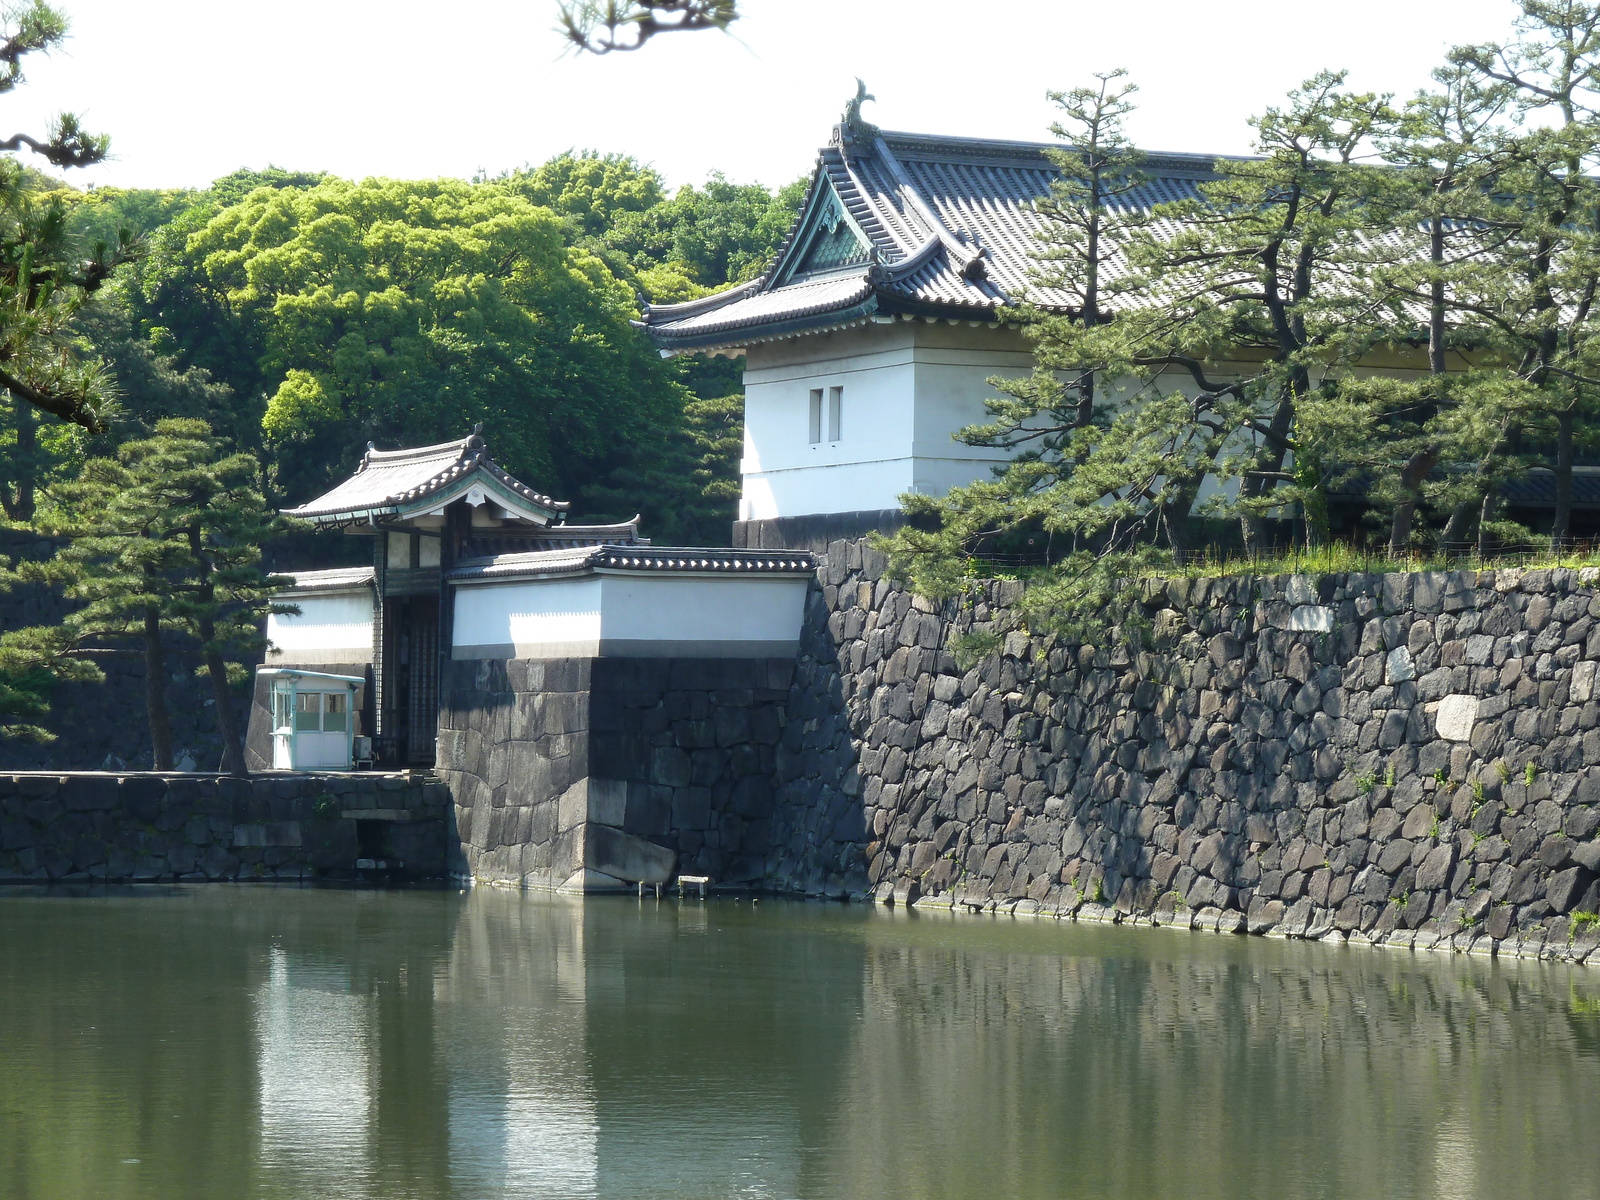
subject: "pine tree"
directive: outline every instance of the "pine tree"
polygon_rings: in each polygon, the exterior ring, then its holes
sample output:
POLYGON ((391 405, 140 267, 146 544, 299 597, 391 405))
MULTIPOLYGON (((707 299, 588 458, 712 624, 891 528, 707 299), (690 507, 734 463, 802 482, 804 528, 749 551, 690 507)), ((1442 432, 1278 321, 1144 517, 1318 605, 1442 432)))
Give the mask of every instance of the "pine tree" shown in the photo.
POLYGON ((1368 499, 1393 504, 1387 547, 1396 555, 1410 551, 1425 500, 1460 508, 1459 471, 1451 470, 1443 481, 1429 481, 1437 467, 1480 458, 1487 445, 1482 436, 1481 405, 1501 405, 1505 398, 1492 375, 1470 370, 1484 342, 1473 321, 1464 321, 1462 307, 1498 267, 1491 227, 1496 152, 1501 124, 1511 101, 1509 90, 1456 63, 1433 73, 1438 89, 1420 93, 1406 105, 1394 134, 1383 146, 1388 188, 1376 211, 1393 236, 1407 241, 1409 251, 1374 274, 1375 294, 1395 306, 1394 325, 1403 332, 1419 315, 1424 323, 1428 375, 1422 381, 1373 380, 1351 381, 1369 402, 1362 431, 1340 430, 1325 439, 1342 447, 1346 464, 1365 467, 1373 477, 1368 499))
MULTIPOLYGON (((1600 380, 1600 348, 1595 345, 1594 305, 1600 290, 1600 155, 1600 5, 1570 0, 1522 0, 1516 36, 1509 44, 1457 48, 1451 61, 1476 73, 1485 85, 1505 88, 1516 107, 1516 125, 1502 135, 1497 152, 1494 210, 1484 226, 1495 243, 1498 270, 1483 277, 1487 286, 1458 306, 1464 320, 1474 324, 1514 377, 1533 389, 1537 400, 1525 416, 1506 423, 1506 435, 1497 451, 1504 458, 1520 433, 1544 431, 1554 436, 1556 499, 1550 535, 1558 543, 1570 537, 1574 454, 1586 417, 1594 413, 1600 380)), ((1496 471, 1482 476, 1480 534, 1492 503, 1496 471)))
MULTIPOLYGON (((93 295, 109 280, 115 268, 141 252, 136 238, 120 230, 114 240, 97 242, 86 255, 72 235, 68 210, 59 195, 37 196, 28 171, 15 157, 0 158, 0 388, 36 409, 97 434, 107 431, 110 391, 101 363, 76 353, 69 340, 72 320, 93 295)), ((68 23, 59 11, 40 1, 0 6, 0 96, 12 92, 24 81, 23 63, 29 56, 57 49, 67 37, 68 23)), ((19 133, 0 141, 0 151, 14 152, 26 148, 57 167, 80 167, 103 161, 109 149, 108 138, 86 132, 75 115, 62 114, 42 139, 19 133)))
POLYGON ((76 483, 59 489, 59 502, 73 517, 57 531, 67 542, 50 563, 18 568, 23 577, 63 584, 66 596, 80 605, 57 630, 36 629, 7 634, 0 644, 62 646, 81 657, 85 647, 137 640, 145 658, 147 714, 155 769, 171 769, 172 745, 164 691, 170 635, 178 632, 192 641, 211 685, 223 749, 223 770, 244 775, 243 737, 234 706, 232 687, 248 675, 239 661, 253 659, 265 647, 260 625, 283 578, 266 575, 260 567, 261 544, 283 526, 267 509, 258 487, 259 463, 248 453, 229 453, 203 420, 171 418, 157 422, 152 436, 124 443, 113 458, 90 459, 76 483))
POLYGON ((659 34, 713 29, 724 30, 739 16, 736 0, 561 0, 558 6, 560 28, 570 43, 579 50, 598 55, 636 50, 659 34))
MULTIPOLYGON (((997 478, 954 489, 946 498, 904 497, 912 523, 891 542, 891 560, 923 589, 948 592, 967 570, 964 559, 1000 534, 1031 524, 1068 548, 1052 586, 1034 589, 1040 604, 1091 612, 1113 593, 1115 574, 1145 565, 1160 542, 1177 554, 1191 547, 1190 522, 1207 478, 1234 487, 1209 503, 1239 518, 1246 550, 1262 548, 1264 518, 1273 510, 1300 504, 1310 541, 1326 537, 1326 488, 1335 471, 1308 430, 1317 405, 1336 403, 1342 383, 1365 352, 1395 335, 1388 311, 1371 303, 1368 278, 1403 249, 1369 236, 1378 174, 1362 160, 1395 119, 1385 97, 1345 92, 1342 74, 1319 74, 1256 122, 1258 159, 1217 161, 1217 179, 1201 183, 1194 198, 1146 207, 1140 220, 1123 222, 1115 247, 1130 265, 1107 321, 1097 307, 1055 316, 1025 315, 1044 369, 1023 381, 992 380, 1005 397, 987 403, 994 422, 962 431, 961 440, 1019 451, 997 478), (1079 425, 1084 390, 1061 381, 1058 370, 1070 379, 1098 378, 1105 409, 1079 425)), ((1076 262, 1078 279, 1092 282, 1088 206, 1098 199, 1083 183, 1069 181, 1044 242, 1067 250, 1044 260, 1045 275, 1076 262)), ((1136 189, 1117 209, 1139 203, 1136 189)))

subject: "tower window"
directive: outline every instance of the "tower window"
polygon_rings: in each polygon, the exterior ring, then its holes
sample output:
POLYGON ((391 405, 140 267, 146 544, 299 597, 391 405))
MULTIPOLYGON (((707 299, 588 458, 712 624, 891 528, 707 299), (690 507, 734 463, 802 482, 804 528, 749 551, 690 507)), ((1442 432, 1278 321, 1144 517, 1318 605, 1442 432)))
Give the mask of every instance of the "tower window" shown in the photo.
POLYGON ((815 388, 809 390, 809 441, 813 446, 824 442, 836 442, 840 440, 842 429, 842 410, 843 386, 833 386, 825 389, 815 388))

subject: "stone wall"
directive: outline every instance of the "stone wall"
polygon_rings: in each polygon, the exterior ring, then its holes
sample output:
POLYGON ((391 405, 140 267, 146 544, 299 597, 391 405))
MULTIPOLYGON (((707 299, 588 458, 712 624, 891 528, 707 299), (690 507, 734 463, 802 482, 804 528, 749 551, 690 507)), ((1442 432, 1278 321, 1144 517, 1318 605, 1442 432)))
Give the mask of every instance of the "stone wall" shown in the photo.
POLYGON ((308 879, 369 877, 436 878, 446 875, 448 846, 455 841, 449 793, 442 785, 403 775, 276 775, 241 779, 209 775, 76 773, 0 775, 0 882, 308 879))
MULTIPOLYGON (((150 765, 151 757, 145 703, 145 674, 142 654, 126 648, 95 658, 106 676, 104 684, 69 683, 56 686, 50 697, 51 711, 37 723, 58 736, 53 742, 39 743, 17 739, 0 739, 0 770, 128 770, 150 765)), ((216 770, 221 764, 221 743, 215 718, 215 704, 208 679, 196 675, 197 657, 176 640, 168 655, 166 695, 172 729, 175 765, 200 770, 216 770)), ((0 592, 0 630, 58 622, 70 608, 60 595, 47 587, 31 584, 0 592)), ((16 559, 47 557, 54 549, 50 540, 22 531, 0 530, 0 556, 16 559)), ((241 729, 246 719, 251 696, 241 688, 236 693, 241 729)))
POLYGON ((1019 584, 991 582, 974 599, 935 605, 886 580, 880 555, 858 542, 832 544, 818 573, 777 759, 777 801, 766 878, 783 890, 1234 930, 1586 957, 1600 942, 1591 914, 1600 909, 1600 705, 1594 694, 1600 635, 1593 571, 1547 570, 1154 581, 1129 589, 1127 605, 1150 625, 1142 645, 1081 646, 1021 631, 1015 613, 1019 584), (953 636, 985 633, 995 649, 969 666, 957 665, 953 636))
POLYGON ((550 660, 476 660, 451 663, 441 721, 438 768, 455 795, 465 871, 477 879, 541 887, 602 890, 668 880, 674 873, 710 876, 722 883, 760 885, 771 840, 772 787, 785 702, 795 668, 791 660, 598 658, 550 660))

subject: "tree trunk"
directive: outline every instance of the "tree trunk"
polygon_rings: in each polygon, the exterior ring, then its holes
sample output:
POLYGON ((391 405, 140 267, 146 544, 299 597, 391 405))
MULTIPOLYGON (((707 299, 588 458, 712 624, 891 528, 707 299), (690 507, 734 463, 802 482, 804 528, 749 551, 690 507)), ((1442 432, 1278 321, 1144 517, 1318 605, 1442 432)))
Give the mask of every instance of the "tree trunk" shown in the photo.
MULTIPOLYGON (((1389 547, 1392 555, 1407 554, 1421 498, 1422 485, 1439 460, 1441 450, 1437 444, 1423 446, 1412 454, 1403 468, 1400 477, 1401 497, 1392 519, 1389 547)), ((1445 340, 1447 331, 1445 283, 1437 273, 1430 283, 1430 304, 1428 358, 1432 387, 1430 412, 1436 413, 1443 399, 1446 376, 1445 340)), ((1430 219, 1430 261, 1437 272, 1446 262, 1445 223, 1437 214, 1430 219)))
POLYGON ((9 519, 26 522, 32 519, 36 510, 36 493, 38 469, 37 442, 37 416, 33 405, 18 396, 13 396, 13 404, 16 439, 13 461, 15 478, 0 494, 0 503, 9 519))
POLYGON ((173 769, 172 737, 165 695, 165 660, 158 611, 155 607, 146 607, 144 615, 144 632, 145 682, 147 716, 151 741, 153 770, 168 771, 173 769))
POLYGON ((1559 548, 1570 539, 1573 492, 1574 440, 1575 412, 1570 408, 1557 416, 1557 452, 1554 470, 1555 482, 1555 508, 1551 532, 1553 546, 1559 548))
POLYGON ((1480 507, 1478 522, 1477 551, 1480 561, 1488 554, 1491 548, 1489 541, 1489 525, 1494 509, 1497 493, 1492 485, 1485 490, 1480 507))
POLYGON ((223 743, 222 770, 230 776, 245 777, 249 774, 245 760, 241 732, 233 704, 225 663, 220 652, 214 649, 207 649, 202 656, 210 681, 218 712, 217 724, 223 743))
POLYGON ((1495 449, 1491 449, 1479 462, 1474 480, 1477 494, 1461 501, 1454 509, 1440 540, 1441 548, 1447 550, 1465 543, 1476 519, 1477 523, 1476 549, 1480 556, 1486 552, 1488 535, 1486 527, 1493 510, 1497 489, 1495 481, 1496 471, 1499 464, 1498 447, 1505 444, 1514 431, 1502 430, 1495 449))
POLYGON ((1447 552, 1452 548, 1465 543, 1481 508, 1481 498, 1462 501, 1455 506, 1440 538, 1440 547, 1447 552))
POLYGON ((1410 551, 1410 540, 1421 495, 1421 485, 1437 463, 1438 455, 1436 447, 1426 447, 1413 454, 1402 470, 1400 478, 1402 497, 1396 507, 1391 526, 1390 549, 1392 554, 1399 555, 1410 551))
POLYGON ((1162 513, 1162 522, 1174 562, 1181 566, 1189 549, 1188 516, 1178 514, 1174 506, 1167 506, 1162 513))
MULTIPOLYGON (((1287 394, 1280 399, 1268 429, 1266 438, 1255 458, 1256 473, 1248 473, 1240 480, 1239 497, 1241 501, 1265 497, 1276 484, 1270 481, 1281 473, 1286 459, 1289 435, 1293 428, 1296 408, 1295 397, 1309 391, 1309 380, 1299 371, 1287 394)), ((1241 513, 1241 532, 1246 554, 1253 557, 1264 549, 1265 517, 1247 510, 1241 513)))
POLYGON ((1194 503, 1204 479, 1203 475, 1198 478, 1184 482, 1177 488, 1170 503, 1164 506, 1161 516, 1163 526, 1174 561, 1180 565, 1192 548, 1191 526, 1194 503))

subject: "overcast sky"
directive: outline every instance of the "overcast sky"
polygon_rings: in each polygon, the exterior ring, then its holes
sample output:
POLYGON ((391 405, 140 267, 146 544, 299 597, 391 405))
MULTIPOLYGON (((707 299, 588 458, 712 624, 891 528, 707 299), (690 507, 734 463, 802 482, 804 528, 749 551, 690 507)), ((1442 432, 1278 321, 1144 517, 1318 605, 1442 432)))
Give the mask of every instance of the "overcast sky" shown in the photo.
POLYGON ((65 52, 30 68, 28 85, 7 99, 4 125, 34 133, 54 110, 78 110, 92 129, 112 135, 115 161, 71 178, 127 186, 200 186, 241 165, 321 169, 347 176, 469 176, 542 160, 569 147, 626 152, 658 167, 674 183, 698 181, 717 168, 735 180, 779 184, 805 172, 860 75, 879 100, 865 114, 883 128, 1042 140, 1053 114, 1044 93, 1083 84, 1096 71, 1126 66, 1142 88, 1134 135, 1148 150, 1248 151, 1248 119, 1316 69, 1349 68, 1354 84, 1406 95, 1423 85, 1449 45, 1506 37, 1516 5, 1507 0, 741 0, 748 14, 729 36, 701 32, 660 38, 638 53, 597 58, 564 53, 549 0, 56 0, 73 19, 73 37, 65 52))

